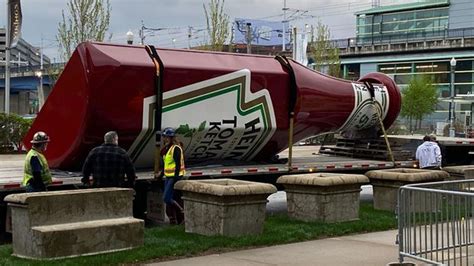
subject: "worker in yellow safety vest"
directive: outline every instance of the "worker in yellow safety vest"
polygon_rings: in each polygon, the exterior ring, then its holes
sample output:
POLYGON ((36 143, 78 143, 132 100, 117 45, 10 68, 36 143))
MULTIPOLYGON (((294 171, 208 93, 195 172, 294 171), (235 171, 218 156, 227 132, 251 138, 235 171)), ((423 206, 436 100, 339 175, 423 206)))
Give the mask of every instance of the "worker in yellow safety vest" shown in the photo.
POLYGON ((171 224, 182 224, 184 221, 183 204, 180 191, 175 191, 174 186, 176 182, 182 179, 185 174, 184 153, 182 147, 182 145, 176 137, 174 128, 168 128, 163 129, 162 135, 164 138, 165 147, 161 150, 161 154, 163 161, 163 169, 162 173, 164 178, 164 188, 163 199, 166 205, 166 213, 171 224))
POLYGON ((49 136, 45 133, 40 131, 35 133, 31 141, 32 147, 26 156, 24 167, 24 177, 22 183, 26 188, 26 192, 38 192, 47 190, 47 185, 52 184, 52 177, 49 168, 48 163, 43 153, 45 151, 50 140, 49 136))

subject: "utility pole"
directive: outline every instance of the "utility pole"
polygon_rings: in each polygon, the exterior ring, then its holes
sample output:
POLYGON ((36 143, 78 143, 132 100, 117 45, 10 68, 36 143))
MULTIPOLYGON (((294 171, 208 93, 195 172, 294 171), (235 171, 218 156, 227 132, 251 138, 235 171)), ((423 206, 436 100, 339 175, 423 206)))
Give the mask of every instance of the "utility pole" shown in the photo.
POLYGON ((144 31, 145 27, 143 21, 143 20, 141 21, 142 25, 139 31, 140 44, 143 45, 144 45, 144 38, 145 40, 144 31))
POLYGON ((293 49, 292 53, 293 52, 292 57, 296 62, 297 60, 297 55, 298 51, 297 44, 298 46, 297 39, 297 29, 295 26, 293 29, 293 49))
POLYGON ((192 31, 192 27, 190 26, 188 26, 188 49, 191 49, 191 43, 192 31))
POLYGON ((246 29, 246 33, 247 49, 247 54, 251 54, 251 46, 252 36, 251 27, 251 23, 246 23, 247 28, 246 29))
POLYGON ((41 37, 40 56, 40 70, 38 71, 37 76, 38 76, 40 81, 39 80, 38 97, 38 111, 40 111, 45 101, 45 97, 43 85, 43 77, 44 73, 43 68, 43 37, 41 37))
POLYGON ((284 0, 284 7, 282 9, 284 13, 284 18, 282 22, 282 51, 284 52, 286 48, 285 49, 286 43, 286 29, 285 25, 287 22, 286 15, 286 11, 289 9, 286 6, 286 0, 284 0))

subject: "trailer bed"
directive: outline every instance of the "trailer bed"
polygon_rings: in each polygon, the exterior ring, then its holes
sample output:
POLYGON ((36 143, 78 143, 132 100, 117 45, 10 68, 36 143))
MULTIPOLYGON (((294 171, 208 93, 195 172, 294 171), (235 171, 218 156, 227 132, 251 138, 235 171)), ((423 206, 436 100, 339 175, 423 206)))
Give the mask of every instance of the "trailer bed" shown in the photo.
MULTIPOLYGON (((376 160, 366 160, 355 158, 318 154, 319 146, 294 146, 293 151, 293 160, 291 173, 328 172, 366 170, 376 169, 393 168, 394 164, 392 162, 376 160)), ((289 172, 288 164, 246 164, 235 166, 209 165, 202 167, 189 167, 186 174, 189 178, 206 177, 227 177, 248 175, 284 174, 289 172)), ((21 154, 18 155, 0 155, 0 191, 22 190, 21 182, 23 177, 23 167, 25 155, 21 154)), ((81 186, 81 172, 71 172, 52 170, 53 176, 53 186, 62 186, 66 185, 81 186)), ((153 171, 137 171, 138 180, 144 180, 153 179, 153 171)), ((396 167, 413 167, 413 161, 400 161, 396 162, 396 167)), ((280 158, 288 158, 288 149, 279 154, 280 158)))

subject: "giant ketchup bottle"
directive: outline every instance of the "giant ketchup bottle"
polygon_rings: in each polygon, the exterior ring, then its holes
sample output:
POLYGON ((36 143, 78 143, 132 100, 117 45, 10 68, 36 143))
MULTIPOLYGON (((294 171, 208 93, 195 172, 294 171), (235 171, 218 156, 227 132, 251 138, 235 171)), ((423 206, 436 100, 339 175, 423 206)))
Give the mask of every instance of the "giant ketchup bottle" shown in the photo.
POLYGON ((400 93, 392 79, 382 73, 371 73, 354 82, 335 78, 315 72, 291 60, 266 56, 248 55, 187 50, 157 49, 154 55, 143 46, 129 46, 87 42, 78 46, 25 138, 27 144, 36 131, 44 131, 52 138, 46 154, 52 168, 79 169, 89 150, 103 142, 104 133, 111 130, 118 131, 120 145, 126 149, 137 167, 151 167, 153 162, 156 128, 174 127, 184 147, 186 163, 199 163, 265 160, 288 147, 289 114, 294 116, 294 141, 322 133, 334 131, 360 130, 377 125, 377 112, 381 115, 385 126, 390 126, 399 114, 401 100, 400 93), (161 106, 160 111, 155 113, 156 106, 161 106))

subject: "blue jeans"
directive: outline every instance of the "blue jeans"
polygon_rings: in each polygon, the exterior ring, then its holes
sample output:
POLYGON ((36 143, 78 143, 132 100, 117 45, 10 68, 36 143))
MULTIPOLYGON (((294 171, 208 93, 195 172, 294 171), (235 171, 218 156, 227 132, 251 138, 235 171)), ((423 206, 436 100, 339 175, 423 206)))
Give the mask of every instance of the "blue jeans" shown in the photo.
POLYGON ((163 199, 166 204, 171 204, 172 202, 172 200, 177 200, 176 197, 177 196, 174 189, 174 186, 176 182, 182 179, 182 178, 180 175, 179 177, 175 177, 171 178, 172 177, 168 177, 165 179, 164 188, 163 199))
POLYGON ((30 184, 29 184, 24 188, 26 188, 26 192, 38 192, 47 191, 47 189, 45 188, 36 188, 34 187, 30 184))

